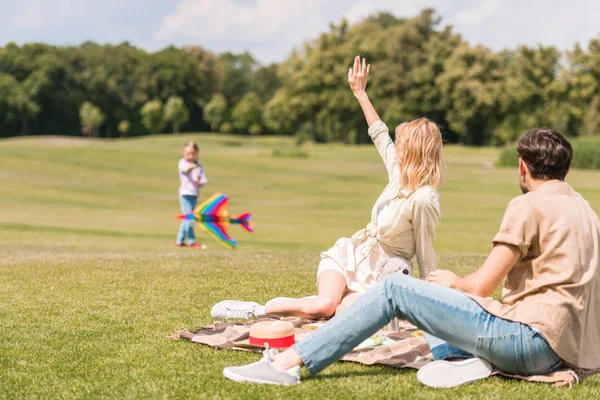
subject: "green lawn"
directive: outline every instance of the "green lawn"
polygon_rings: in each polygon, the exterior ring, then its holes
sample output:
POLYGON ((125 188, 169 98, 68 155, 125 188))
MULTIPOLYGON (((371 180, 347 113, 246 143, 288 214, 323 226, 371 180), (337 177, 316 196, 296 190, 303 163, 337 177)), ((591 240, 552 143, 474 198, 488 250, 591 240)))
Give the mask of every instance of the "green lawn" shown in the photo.
MULTIPOLYGON (((0 140, 0 398, 403 398, 459 398, 504 399, 592 398, 600 392, 600 379, 594 378, 570 390, 495 378, 453 390, 434 391, 417 385, 414 371, 336 363, 316 378, 305 377, 303 385, 290 388, 248 386, 225 381, 221 374, 223 367, 257 360, 257 355, 217 350, 165 337, 184 326, 191 330, 210 323, 209 306, 226 297, 262 301, 278 296, 312 295, 319 252, 331 246, 338 237, 350 235, 367 224, 371 206, 385 184, 386 174, 374 148, 334 145, 306 146, 299 153, 288 139, 270 138, 251 139, 216 135, 182 135, 112 141, 96 141, 67 138, 31 138, 0 140), (251 235, 234 226, 230 232, 240 243, 236 251, 226 251, 207 239, 208 251, 173 248, 178 222, 171 217, 178 212, 176 163, 183 143, 191 138, 199 141, 209 181, 204 197, 218 190, 229 195, 231 213, 252 212, 257 231, 251 235)), ((515 170, 492 168, 497 150, 446 148, 447 177, 442 192, 442 220, 436 244, 442 267, 465 273, 477 267, 484 258, 508 201, 519 192, 515 170)), ((595 210, 600 211, 600 173, 572 171, 568 181, 588 199, 595 210)))

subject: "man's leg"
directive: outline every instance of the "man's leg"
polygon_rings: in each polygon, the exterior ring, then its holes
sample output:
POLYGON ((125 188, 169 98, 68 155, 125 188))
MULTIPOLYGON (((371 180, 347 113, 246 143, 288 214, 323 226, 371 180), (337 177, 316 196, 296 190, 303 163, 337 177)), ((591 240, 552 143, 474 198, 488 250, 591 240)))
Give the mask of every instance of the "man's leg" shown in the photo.
POLYGON ((261 383, 288 384, 285 379, 277 376, 282 370, 299 380, 298 366, 303 365, 314 375, 346 354, 389 322, 392 318, 397 317, 407 320, 423 330, 451 345, 489 361, 502 371, 523 375, 543 374, 558 368, 561 362, 541 335, 528 326, 494 317, 461 292, 399 274, 387 277, 322 327, 283 353, 274 355, 269 349, 260 362, 244 367, 230 367, 225 369, 225 375, 235 376, 234 380, 261 383))
POLYGON ((545 373, 556 366, 557 358, 548 357, 547 344, 539 334, 522 324, 501 319, 489 314, 476 303, 461 292, 398 274, 385 278, 381 284, 375 286, 349 307, 333 318, 324 326, 293 347, 311 374, 315 374, 344 355, 389 322, 395 316, 407 320, 423 330, 451 345, 487 360, 503 371, 526 375, 545 373))
POLYGON ((449 344, 443 340, 432 335, 426 332, 423 332, 425 338, 427 342, 431 349, 434 360, 443 360, 461 358, 471 358, 475 356, 465 351, 454 346, 449 344))

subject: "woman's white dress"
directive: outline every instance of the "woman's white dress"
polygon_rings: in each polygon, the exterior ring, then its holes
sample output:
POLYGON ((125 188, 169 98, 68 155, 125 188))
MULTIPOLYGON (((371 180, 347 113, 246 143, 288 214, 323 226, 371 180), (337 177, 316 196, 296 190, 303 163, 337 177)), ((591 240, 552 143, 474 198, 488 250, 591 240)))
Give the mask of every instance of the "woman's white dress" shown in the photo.
POLYGON ((345 277, 348 291, 363 293, 380 280, 376 271, 378 260, 395 257, 405 260, 408 269, 412 270, 411 259, 416 256, 422 280, 428 273, 436 269, 437 262, 433 244, 440 217, 439 192, 430 186, 424 186, 413 191, 402 190, 400 186, 400 173, 393 142, 390 137, 388 127, 381 121, 377 121, 369 127, 368 132, 383 160, 389 176, 389 182, 372 208, 371 220, 365 229, 358 231, 350 238, 340 238, 333 247, 321 254, 317 278, 323 271, 332 270, 339 272, 345 277))

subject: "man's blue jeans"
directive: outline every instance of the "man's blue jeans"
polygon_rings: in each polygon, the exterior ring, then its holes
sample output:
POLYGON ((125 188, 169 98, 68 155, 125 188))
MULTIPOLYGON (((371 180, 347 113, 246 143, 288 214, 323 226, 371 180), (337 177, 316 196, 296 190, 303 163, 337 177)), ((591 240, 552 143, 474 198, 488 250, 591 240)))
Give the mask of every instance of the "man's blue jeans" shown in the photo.
MULTIPOLYGON (((194 221, 184 219, 181 223, 178 235, 176 241, 177 244, 182 244, 187 234, 187 244, 190 245, 195 243, 195 234, 193 229, 194 221)), ((197 196, 186 195, 182 195, 180 198, 180 202, 181 210, 183 214, 190 214, 196 206, 197 200, 197 196)))
POLYGON ((487 312, 474 301, 461 292, 417 279, 403 274, 392 274, 371 289, 321 328, 293 346, 309 371, 314 375, 350 351, 396 317, 409 321, 424 331, 458 349, 487 360, 500 370, 511 374, 528 375, 545 374, 559 368, 562 362, 539 332, 526 325, 498 318, 487 312))

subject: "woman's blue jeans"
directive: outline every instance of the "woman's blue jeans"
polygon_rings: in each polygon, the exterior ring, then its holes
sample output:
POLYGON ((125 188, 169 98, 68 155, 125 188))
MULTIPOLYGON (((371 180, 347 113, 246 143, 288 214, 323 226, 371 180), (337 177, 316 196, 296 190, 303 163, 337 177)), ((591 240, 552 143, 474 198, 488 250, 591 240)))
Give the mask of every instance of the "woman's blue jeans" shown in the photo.
POLYGON ((528 375, 545 374, 559 368, 562 362, 538 331, 526 325, 496 317, 486 311, 477 303, 461 292, 401 274, 392 274, 371 289, 321 328, 293 346, 312 375, 317 373, 353 349, 396 317, 409 321, 435 338, 434 353, 438 345, 438 358, 446 358, 450 356, 469 357, 473 355, 487 360, 500 370, 511 374, 528 375))
MULTIPOLYGON (((181 223, 178 235, 176 241, 177 244, 182 244, 187 236, 187 244, 190 245, 195 243, 195 234, 193 229, 194 221, 184 219, 181 223)), ((181 210, 183 214, 190 214, 196 206, 197 200, 197 196, 186 195, 182 195, 180 198, 180 202, 181 210)))

